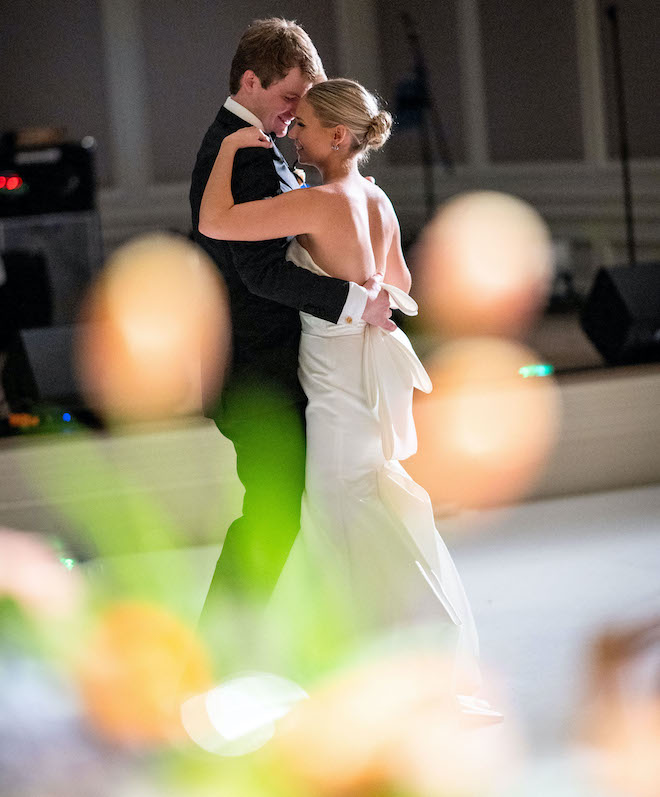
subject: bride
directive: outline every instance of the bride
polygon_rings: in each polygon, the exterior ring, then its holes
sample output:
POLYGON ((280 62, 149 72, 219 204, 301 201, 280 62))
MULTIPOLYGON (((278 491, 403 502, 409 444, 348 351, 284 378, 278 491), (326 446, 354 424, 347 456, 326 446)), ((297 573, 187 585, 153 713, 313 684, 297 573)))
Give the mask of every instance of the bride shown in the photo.
MULTIPOLYGON (((350 317, 337 325, 301 312, 302 332, 299 354, 299 379, 308 398, 306 488, 301 532, 273 599, 287 601, 287 573, 296 557, 303 557, 311 591, 320 590, 324 578, 350 606, 351 627, 397 644, 404 638, 443 646, 452 653, 455 693, 472 694, 479 688, 478 645, 471 611, 453 562, 436 529, 429 497, 399 463, 417 450, 412 413, 412 389, 431 390, 430 380, 401 329, 390 333, 350 317)), ((246 127, 224 138, 201 203, 199 229, 205 236, 225 240, 251 241, 293 236, 287 257, 303 269, 362 284, 377 272, 385 273, 382 289, 389 293, 391 305, 410 315, 416 314, 416 304, 408 295, 412 281, 402 253, 398 220, 386 193, 360 175, 358 165, 370 151, 381 147, 390 135, 391 117, 359 83, 339 78, 315 85, 298 104, 297 116, 289 135, 295 142, 299 163, 317 168, 324 182, 318 187, 292 191, 264 200, 234 204, 231 191, 232 161, 238 148, 273 146, 269 137, 256 127, 246 127)), ((464 712, 496 716, 483 701, 458 696, 464 712)))

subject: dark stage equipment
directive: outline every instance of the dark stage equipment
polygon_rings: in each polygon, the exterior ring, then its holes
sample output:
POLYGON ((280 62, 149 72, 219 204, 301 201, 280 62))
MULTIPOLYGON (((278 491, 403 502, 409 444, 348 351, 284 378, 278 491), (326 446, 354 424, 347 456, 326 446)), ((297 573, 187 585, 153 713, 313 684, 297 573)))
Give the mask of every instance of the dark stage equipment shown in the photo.
POLYGON ((614 365, 660 362, 660 263, 637 263, 630 170, 630 157, 627 133, 627 124, 618 12, 615 4, 609 4, 605 10, 610 28, 616 99, 619 146, 622 176, 628 264, 599 270, 581 313, 581 323, 584 331, 607 362, 614 365))
POLYGON ((581 323, 585 332, 608 363, 618 365, 660 361, 660 263, 643 263, 632 268, 627 265, 600 269, 581 314, 581 323))
POLYGON ((18 329, 51 325, 52 321, 52 292, 45 257, 40 253, 34 253, 16 250, 2 252, 1 258, 6 278, 4 284, 0 288, 0 348, 3 348, 3 341, 7 341, 18 329))
POLYGON ((75 325, 57 326, 23 330, 20 334, 21 343, 31 378, 35 402, 53 404, 69 409, 79 409, 83 404, 75 373, 73 343, 76 329, 75 325))
POLYGON ((612 2, 605 10, 610 26, 610 30, 615 87, 620 158, 622 169, 622 176, 628 257, 630 266, 636 265, 636 248, 634 226, 633 203, 630 170, 630 154, 627 127, 627 116, 624 85, 622 53, 617 5, 612 2))
MULTIPOLYGON (((102 245, 100 223, 96 211, 81 211, 0 218, 0 254, 4 257, 13 251, 15 259, 22 256, 28 264, 30 258, 41 257, 45 260, 48 281, 52 294, 52 324, 72 323, 77 319, 82 298, 92 279, 102 265, 102 245)), ((14 267, 14 283, 19 286, 24 302, 30 290, 29 275, 19 273, 20 263, 14 267)), ((39 291, 35 282, 35 293, 39 291)))
POLYGON ((84 334, 84 327, 80 325, 62 325, 26 329, 22 330, 14 340, 8 352, 8 372, 5 382, 8 397, 15 412, 30 414, 36 423, 30 425, 30 432, 51 433, 65 432, 80 426, 102 428, 102 421, 87 406, 81 391, 76 371, 74 348, 75 335, 84 334))
POLYGON ((68 343, 71 336, 66 330, 78 320, 84 295, 101 267, 103 258, 100 222, 95 206, 94 141, 90 136, 79 143, 60 143, 29 147, 24 145, 20 134, 6 133, 0 137, 0 252, 7 278, 0 291, 0 303, 6 310, 0 324, 0 334, 8 359, 2 376, 11 409, 36 408, 46 402, 67 406, 81 403, 73 386, 68 343))
POLYGON ((420 146, 422 161, 426 211, 426 221, 430 220, 435 212, 436 204, 434 178, 434 161, 432 138, 435 139, 438 155, 447 173, 453 173, 454 166, 441 118, 428 86, 428 69, 415 24, 411 15, 407 12, 402 12, 401 17, 413 61, 413 74, 399 84, 397 91, 395 112, 396 120, 401 127, 416 127, 419 132, 420 146))
MULTIPOLYGON (((5 132, 0 140, 0 254, 21 253, 28 263, 30 257, 44 257, 46 265, 47 278, 52 294, 52 324, 70 323, 76 320, 83 294, 102 262, 102 251, 100 225, 95 206, 94 156, 95 144, 91 136, 78 143, 68 143, 30 148, 19 148, 20 135, 5 132)), ((29 289, 30 273, 22 275, 14 268, 13 283, 21 288, 21 295, 25 298, 29 289)), ((36 293, 39 286, 34 283, 36 293)))
POLYGON ((20 149, 16 143, 16 134, 4 133, 0 142, 0 217, 11 217, 71 211, 90 211, 95 209, 94 139, 90 137, 79 143, 63 143, 58 145, 27 149, 20 149))

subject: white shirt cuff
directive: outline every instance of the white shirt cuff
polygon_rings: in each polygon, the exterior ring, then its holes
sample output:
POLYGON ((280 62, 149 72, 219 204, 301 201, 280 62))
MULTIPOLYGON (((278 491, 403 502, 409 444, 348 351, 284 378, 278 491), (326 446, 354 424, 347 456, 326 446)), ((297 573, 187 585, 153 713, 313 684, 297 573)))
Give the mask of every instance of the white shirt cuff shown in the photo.
POLYGON ((350 282, 348 296, 339 318, 339 322, 348 323, 352 323, 361 319, 366 306, 368 296, 365 288, 355 283, 350 282))

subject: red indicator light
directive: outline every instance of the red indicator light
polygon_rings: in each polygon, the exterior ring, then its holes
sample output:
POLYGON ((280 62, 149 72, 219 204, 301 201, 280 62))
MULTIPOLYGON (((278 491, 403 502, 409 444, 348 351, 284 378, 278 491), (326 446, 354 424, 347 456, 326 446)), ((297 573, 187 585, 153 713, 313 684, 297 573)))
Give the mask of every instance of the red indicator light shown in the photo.
POLYGON ((0 175, 0 189, 5 188, 6 185, 7 179, 4 175, 0 175))
POLYGON ((6 188, 9 190, 14 190, 20 187, 23 182, 21 178, 16 175, 14 175, 6 179, 6 188))

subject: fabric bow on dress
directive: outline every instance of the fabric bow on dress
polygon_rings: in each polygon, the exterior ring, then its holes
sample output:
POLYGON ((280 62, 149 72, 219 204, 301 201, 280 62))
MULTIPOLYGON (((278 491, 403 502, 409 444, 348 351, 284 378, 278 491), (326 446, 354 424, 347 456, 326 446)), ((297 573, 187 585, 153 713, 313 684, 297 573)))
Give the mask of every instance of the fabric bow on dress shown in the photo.
MULTIPOLYGON (((392 332, 387 332, 379 327, 368 325, 365 331, 363 366, 363 378, 368 401, 372 409, 376 411, 379 416, 384 455, 387 460, 403 460, 413 455, 417 449, 417 440, 412 412, 412 392, 414 388, 430 393, 432 389, 431 380, 404 333, 398 328, 392 332)), ((417 315, 418 307, 414 299, 398 287, 383 283, 382 288, 390 295, 391 305, 409 316, 417 315)))

